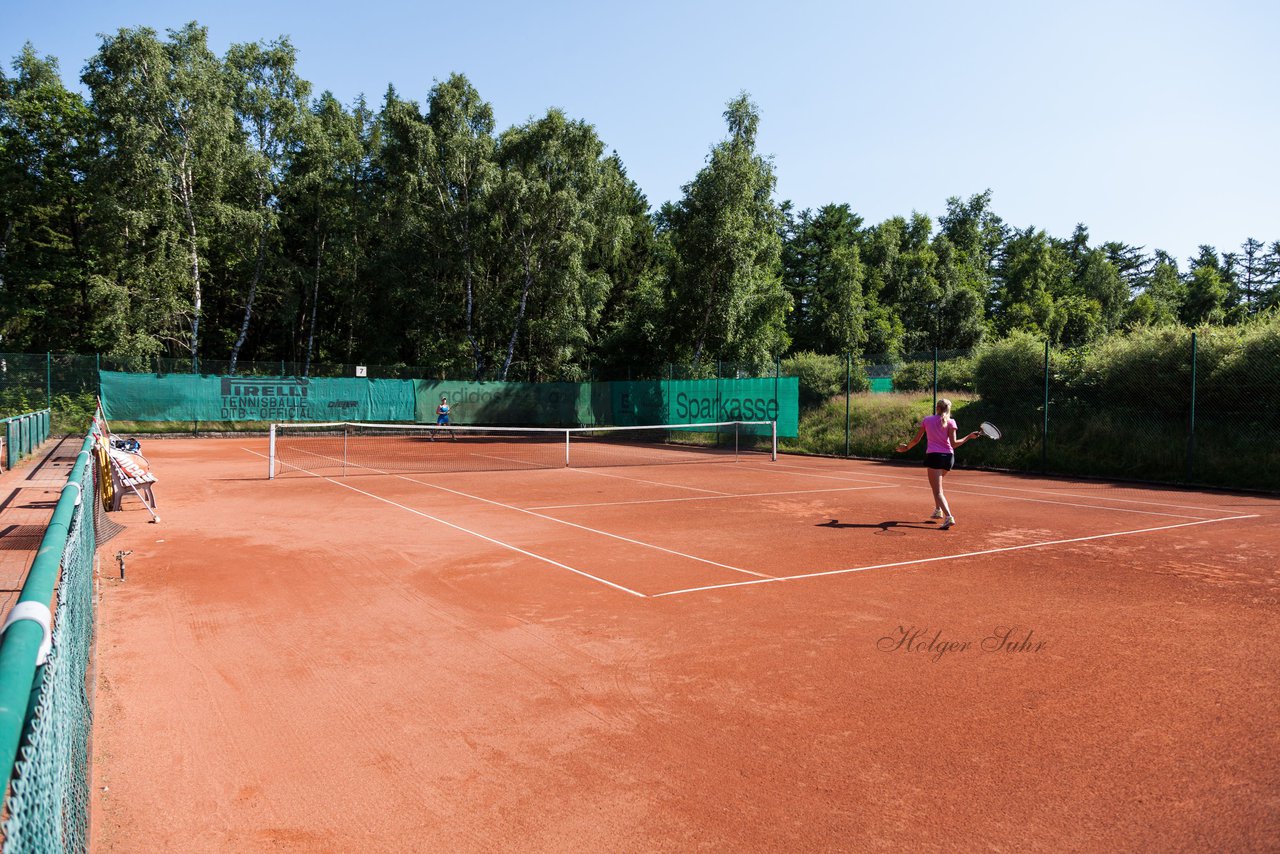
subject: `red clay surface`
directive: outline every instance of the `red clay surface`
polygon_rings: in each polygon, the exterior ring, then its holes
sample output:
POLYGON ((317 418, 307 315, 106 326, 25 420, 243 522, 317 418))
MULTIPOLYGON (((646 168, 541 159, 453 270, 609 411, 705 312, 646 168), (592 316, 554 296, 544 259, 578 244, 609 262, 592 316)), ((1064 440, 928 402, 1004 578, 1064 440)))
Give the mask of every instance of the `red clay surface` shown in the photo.
POLYGON ((118 516, 131 526, 103 550, 92 836, 97 852, 182 851, 1192 850, 1280 849, 1280 501, 1265 497, 1142 488, 956 471, 946 481, 959 526, 945 533, 926 520, 933 506, 923 471, 910 466, 799 458, 636 468, 321 478, 292 475, 266 481, 265 438, 148 441, 163 522, 153 526, 135 500, 118 516), (131 548, 123 583, 112 554, 131 548))

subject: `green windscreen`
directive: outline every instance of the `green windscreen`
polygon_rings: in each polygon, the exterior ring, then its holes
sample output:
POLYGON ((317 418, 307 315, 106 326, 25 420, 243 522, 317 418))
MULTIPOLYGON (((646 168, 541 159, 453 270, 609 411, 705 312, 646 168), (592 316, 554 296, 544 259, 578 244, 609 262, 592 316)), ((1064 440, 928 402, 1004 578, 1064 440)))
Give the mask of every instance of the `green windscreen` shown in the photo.
POLYGON ((108 420, 152 421, 408 421, 414 418, 414 381, 358 378, 282 378, 139 374, 100 371, 102 405, 108 420))
POLYGON ((732 421, 776 421, 779 437, 796 437, 798 432, 798 379, 794 377, 577 383, 527 383, 376 379, 356 378, 236 377, 177 374, 136 374, 100 371, 102 402, 107 419, 129 421, 434 422, 442 394, 449 399, 451 421, 456 424, 559 426, 685 424, 732 421))

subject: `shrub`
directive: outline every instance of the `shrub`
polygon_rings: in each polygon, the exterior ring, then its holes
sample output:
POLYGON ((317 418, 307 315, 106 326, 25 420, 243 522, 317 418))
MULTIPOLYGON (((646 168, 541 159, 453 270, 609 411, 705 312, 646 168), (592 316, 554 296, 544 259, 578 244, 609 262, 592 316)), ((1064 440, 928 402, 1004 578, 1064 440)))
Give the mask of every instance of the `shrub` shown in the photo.
MULTIPOLYGON (((939 361, 937 367, 938 390, 972 392, 974 388, 974 360, 965 356, 939 361)), ((934 378, 934 364, 932 360, 923 360, 904 363, 893 375, 894 391, 932 391, 934 378)))
MULTIPOLYGON (((847 369, 845 356, 829 356, 806 351, 794 354, 781 362, 781 370, 784 375, 797 377, 799 381, 799 401, 802 409, 814 408, 830 398, 845 391, 847 369)), ((853 392, 868 390, 869 386, 863 365, 855 360, 850 378, 853 392)))
POLYGON ((1044 365, 1044 341, 1026 332, 1014 332, 1004 339, 984 345, 975 355, 972 368, 973 388, 988 405, 1009 408, 1034 408, 1043 401, 1044 365))
POLYGON ((1219 354, 1214 336, 1206 336, 1203 329, 1198 337, 1197 393, 1204 406, 1220 413, 1233 413, 1254 419, 1274 420, 1280 413, 1280 315, 1254 322, 1239 328, 1239 339, 1229 352, 1219 354))

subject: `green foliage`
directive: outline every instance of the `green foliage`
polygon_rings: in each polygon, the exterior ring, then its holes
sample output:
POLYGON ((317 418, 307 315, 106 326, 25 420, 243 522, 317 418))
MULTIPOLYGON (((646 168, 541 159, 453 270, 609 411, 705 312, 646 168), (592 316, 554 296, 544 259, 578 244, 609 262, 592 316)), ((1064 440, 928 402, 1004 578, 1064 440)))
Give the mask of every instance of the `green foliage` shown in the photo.
MULTIPOLYGON (((775 166, 756 144, 762 116, 745 93, 725 105, 726 134, 676 200, 655 210, 590 124, 555 110, 502 131, 482 94, 460 73, 433 85, 422 106, 389 88, 381 107, 312 94, 288 39, 234 44, 220 57, 210 49, 205 29, 195 22, 161 34, 141 26, 105 35, 82 75, 87 98, 63 85, 56 61, 25 47, 0 82, 0 332, 8 349, 96 351, 131 364, 184 355, 186 362, 284 360, 303 364, 356 361, 426 365, 432 374, 539 379, 653 374, 670 361, 693 362, 700 373, 721 359, 762 368, 788 352, 902 354, 964 348, 1016 331, 1048 340, 1055 349, 1091 350, 1113 332, 1182 324, 1204 329, 1241 326, 1280 302, 1280 242, 1247 239, 1237 254, 1203 246, 1184 275, 1171 255, 1114 242, 1094 246, 1083 223, 1065 238, 1007 224, 994 212, 992 191, 947 199, 940 217, 917 212, 871 224, 841 202, 793 214, 775 198, 775 166)), ((905 367, 902 382, 919 386, 918 368, 905 367)), ((960 391, 971 386, 960 374, 944 381, 960 391)))
MULTIPOLYGON (((970 392, 975 391, 975 359, 959 356, 958 358, 939 360, 937 367, 937 380, 939 392, 953 392, 957 391, 970 392)), ((932 360, 918 360, 904 363, 893 373, 894 391, 932 391, 934 379, 934 364, 932 360)))
POLYGON ((800 352, 782 360, 780 368, 783 375, 798 377, 801 408, 810 408, 821 404, 832 396, 844 394, 847 384, 854 393, 866 391, 869 387, 864 366, 855 360, 851 369, 844 357, 822 355, 812 352, 800 352))
POLYGON ((862 220, 845 205, 827 205, 814 214, 806 209, 791 224, 782 257, 785 284, 792 297, 792 310, 788 318, 788 330, 795 348, 831 353, 859 351, 867 339, 863 285, 864 274, 858 244, 858 229, 862 220))
POLYGON ((782 213, 771 198, 776 180, 771 163, 755 151, 759 114, 745 93, 728 104, 725 115, 730 135, 711 151, 709 162, 685 188, 681 201, 664 206, 660 218, 661 230, 670 238, 672 251, 667 300, 673 352, 697 365, 710 357, 762 365, 783 353, 789 344, 784 321, 791 301, 781 281, 782 213))
POLYGON ((994 405, 1022 409, 1033 407, 1042 401, 1042 395, 1037 395, 1036 390, 1044 386, 1044 340, 1027 332, 1014 332, 1007 337, 984 345, 975 353, 973 367, 973 387, 983 400, 994 405))

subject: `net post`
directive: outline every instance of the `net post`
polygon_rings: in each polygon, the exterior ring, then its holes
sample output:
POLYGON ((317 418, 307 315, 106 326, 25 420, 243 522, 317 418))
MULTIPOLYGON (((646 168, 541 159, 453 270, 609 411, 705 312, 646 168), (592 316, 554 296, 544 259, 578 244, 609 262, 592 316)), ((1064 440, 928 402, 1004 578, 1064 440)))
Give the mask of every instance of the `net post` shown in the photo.
POLYGON ((276 454, 276 436, 277 424, 271 423, 269 431, 269 446, 268 465, 269 471, 268 475, 269 479, 274 479, 276 454))
POLYGON ((772 436, 771 443, 771 461, 777 461, 777 420, 770 421, 771 427, 771 432, 772 436))
POLYGON ((570 439, 572 431, 569 429, 565 429, 565 466, 570 468, 570 439))
POLYGON ((343 430, 342 472, 342 475, 345 479, 346 473, 348 452, 347 448, 349 431, 350 426, 349 423, 344 422, 342 426, 343 430))

